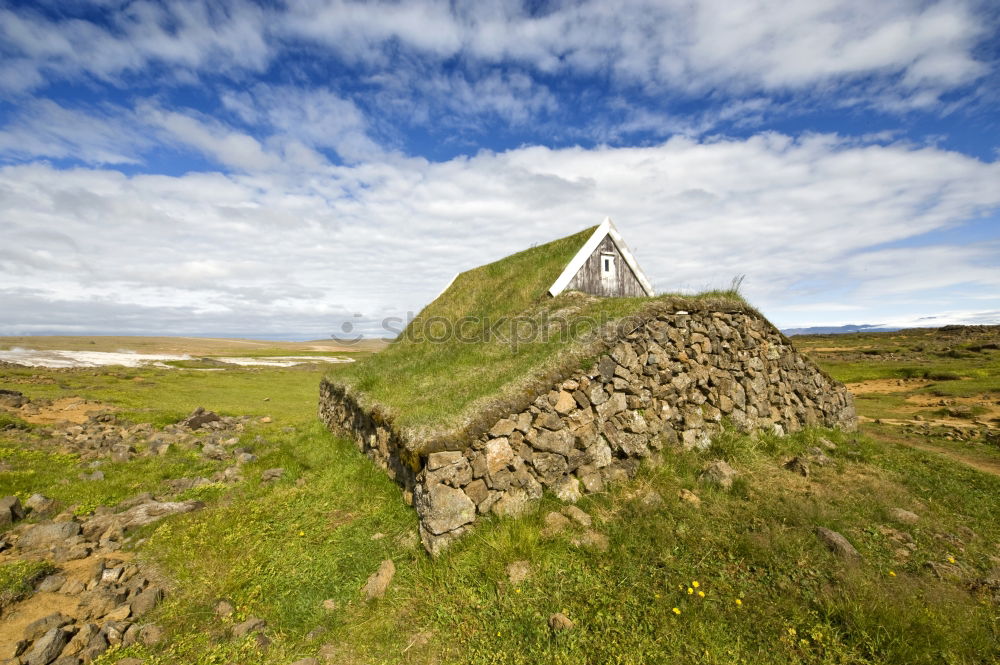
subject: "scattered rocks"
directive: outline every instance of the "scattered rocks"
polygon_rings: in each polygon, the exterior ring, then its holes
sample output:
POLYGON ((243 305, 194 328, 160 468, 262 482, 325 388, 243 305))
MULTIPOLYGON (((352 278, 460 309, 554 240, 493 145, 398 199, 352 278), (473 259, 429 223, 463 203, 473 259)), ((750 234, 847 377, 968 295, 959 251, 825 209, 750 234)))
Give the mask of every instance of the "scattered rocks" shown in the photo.
POLYGON ((826 528, 819 527, 816 531, 818 537, 827 547, 839 557, 850 560, 860 560, 861 556, 854 546, 841 534, 826 528))
POLYGON ((186 418, 180 422, 181 425, 193 430, 196 430, 212 423, 220 422, 221 419, 219 415, 211 411, 207 411, 202 407, 199 406, 186 418))
POLYGON ((231 630, 233 637, 240 638, 258 632, 263 631, 267 625, 264 620, 254 616, 250 616, 246 621, 234 625, 231 630))
POLYGON ((383 597, 391 582, 395 574, 395 565, 391 559, 387 559, 381 562, 378 570, 369 577, 362 590, 366 600, 370 601, 374 599, 383 597))
POLYGON ((53 627, 36 640, 24 661, 26 665, 47 665, 56 659, 76 631, 65 627, 53 627))
POLYGON ((800 457, 796 456, 784 464, 783 468, 808 478, 810 472, 808 464, 800 457))
POLYGON ((562 613, 554 613, 549 617, 548 622, 549 627, 555 632, 560 632, 570 630, 575 627, 575 623, 562 613))
POLYGON ((506 573, 511 584, 520 584, 531 576, 531 565, 529 561, 525 560, 518 560, 507 565, 506 569, 506 573))
POLYGON ((573 545, 580 547, 588 548, 603 552, 609 548, 609 541, 606 535, 592 530, 587 530, 580 536, 571 541, 573 545))
POLYGON ((917 514, 905 509, 895 508, 890 511, 890 517, 896 521, 905 524, 916 524, 920 519, 917 514))
POLYGON ((68 540, 81 534, 81 527, 78 522, 58 522, 42 523, 32 526, 22 533, 16 544, 19 549, 25 550, 46 549, 65 544, 68 540))
POLYGON ((273 482, 282 478, 284 474, 284 468, 271 468, 273 469, 268 469, 262 472, 261 477, 261 482, 266 483, 273 482))
POLYGON ((699 476, 699 481, 705 484, 717 486, 726 489, 731 488, 734 480, 738 474, 728 463, 723 460, 716 460, 711 462, 704 468, 699 476))
POLYGON ((570 520, 562 514, 557 512, 550 512, 545 516, 544 521, 545 525, 541 532, 542 538, 552 538, 571 526, 570 520))
POLYGON ((233 615, 235 609, 231 602, 225 599, 221 599, 214 605, 214 612, 217 617, 222 618, 227 618, 233 615))
POLYGON ((24 518, 25 512, 18 497, 14 496, 7 496, 0 499, 0 527, 9 525, 24 518))
POLYGON ((156 624, 146 624, 139 629, 139 641, 146 646, 154 646, 162 642, 165 636, 165 632, 163 628, 156 624))
POLYGON ((25 501, 25 508, 31 511, 32 515, 43 515, 48 513, 54 507, 55 501, 39 493, 34 493, 25 501))
POLYGON ((681 489, 678 494, 679 499, 683 502, 687 503, 695 507, 700 507, 701 503, 701 499, 694 493, 687 489, 681 489))
POLYGON ((109 528, 116 527, 125 531, 156 522, 170 515, 186 513, 201 509, 205 504, 200 501, 192 500, 180 502, 158 502, 153 499, 148 502, 137 505, 121 513, 95 516, 86 521, 83 528, 85 537, 91 538, 95 535, 106 532, 109 528))
POLYGON ((664 505, 664 501, 661 495, 657 492, 653 490, 646 490, 638 497, 638 504, 642 509, 651 511, 660 508, 664 505))
POLYGON ((561 511, 564 515, 582 526, 589 528, 592 524, 592 519, 590 515, 578 507, 573 505, 568 506, 564 506, 561 511))

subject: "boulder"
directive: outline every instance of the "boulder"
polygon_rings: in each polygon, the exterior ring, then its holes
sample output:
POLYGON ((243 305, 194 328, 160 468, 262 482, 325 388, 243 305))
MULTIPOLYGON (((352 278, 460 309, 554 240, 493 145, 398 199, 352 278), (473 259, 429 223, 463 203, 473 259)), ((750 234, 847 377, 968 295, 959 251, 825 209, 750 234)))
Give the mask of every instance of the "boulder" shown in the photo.
POLYGON ((232 632, 233 636, 238 638, 243 637, 255 632, 263 631, 267 625, 265 621, 255 616, 250 616, 246 621, 236 624, 232 628, 232 632))
POLYGON ((154 646, 163 641, 165 634, 163 628, 156 624, 148 624, 141 627, 139 631, 139 641, 148 646, 154 646))
POLYGON ((575 626, 574 622, 562 613, 556 613, 549 616, 548 623, 549 627, 555 632, 560 632, 573 629, 575 626))
POLYGON ((69 539, 82 533, 80 523, 72 522, 52 522, 38 524, 25 531, 17 542, 17 546, 22 549, 42 549, 62 545, 69 539))
POLYGON ((195 499, 181 502, 161 502, 153 501, 135 506, 121 513, 106 515, 94 516, 86 522, 83 528, 85 537, 92 540, 96 536, 104 533, 116 523, 124 531, 156 522, 170 515, 185 513, 201 509, 205 504, 195 499))
POLYGON ((850 560, 860 560, 861 556, 854 546, 841 534, 826 528, 819 527, 816 531, 818 537, 831 551, 842 558, 850 560))
POLYGON ((716 460, 709 463, 703 470, 699 476, 699 481, 705 484, 714 485, 728 490, 732 485, 737 473, 728 463, 723 460, 716 460))
POLYGON ((606 535, 593 530, 587 530, 580 536, 571 540, 572 544, 579 547, 594 549, 600 551, 606 551, 609 547, 609 541, 606 535))
POLYGON ((552 488, 553 492, 558 499, 564 502, 573 503, 579 501, 582 497, 580 486, 580 482, 575 476, 567 476, 555 484, 552 488))
POLYGON ((581 525, 589 528, 592 524, 592 519, 590 515, 578 507, 571 505, 569 506, 565 506, 561 509, 562 514, 581 525))
POLYGON ((261 478, 261 482, 271 482, 275 481, 279 479, 283 476, 284 472, 284 468, 271 468, 273 469, 268 469, 262 472, 261 478))
POLYGON ((476 513, 476 506, 462 490, 438 484, 420 493, 418 503, 418 511, 422 517, 421 524, 436 536, 458 528, 473 521, 476 513))
POLYGON ((221 419, 219 415, 211 411, 207 411, 202 407, 197 407, 193 413, 179 423, 193 430, 201 428, 210 423, 219 422, 221 419))
POLYGON ((560 513, 556 512, 550 512, 545 516, 544 521, 545 525, 541 532, 542 538, 552 538, 571 526, 570 520, 560 513))
POLYGON ((12 524, 17 521, 25 518, 25 512, 18 497, 12 495, 3 497, 0 501, 0 527, 12 524))
POLYGON ((25 507, 34 514, 38 515, 47 513, 53 508, 55 501, 39 493, 35 493, 30 496, 25 503, 25 507))
POLYGON ((60 613, 55 613, 36 620, 30 623, 24 628, 23 637, 26 642, 31 642, 36 640, 40 637, 54 628, 61 628, 72 623, 72 619, 69 617, 60 613))
POLYGON ((890 515, 895 521, 906 524, 915 524, 920 520, 919 516, 911 511, 899 508, 895 508, 890 511, 890 515))
POLYGON ((30 652, 28 652, 24 661, 25 665, 47 665, 56 659, 70 640, 75 631, 62 627, 53 627, 46 632, 34 643, 30 652))
POLYGON ((681 489, 678 494, 679 499, 684 502, 688 503, 696 507, 701 506, 701 499, 691 491, 686 489, 681 489))
POLYGON ((378 570, 369 577, 362 590, 366 600, 370 601, 374 599, 383 597, 393 578, 396 570, 393 562, 390 558, 381 562, 378 570))
POLYGON ((804 477, 808 477, 810 472, 809 467, 806 461, 800 457, 796 456, 784 464, 783 468, 803 476, 804 477))

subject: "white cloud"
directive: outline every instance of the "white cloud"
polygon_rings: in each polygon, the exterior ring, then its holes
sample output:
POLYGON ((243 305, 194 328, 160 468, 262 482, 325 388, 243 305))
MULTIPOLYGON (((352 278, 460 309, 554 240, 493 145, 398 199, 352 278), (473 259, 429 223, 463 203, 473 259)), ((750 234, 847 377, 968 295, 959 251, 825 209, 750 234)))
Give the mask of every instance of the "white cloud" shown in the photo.
POLYGON ((151 139, 135 127, 135 120, 128 111, 118 108, 102 108, 86 110, 65 108, 50 100, 32 100, 19 108, 11 120, 0 132, 0 151, 8 156, 22 159, 39 157, 63 159, 69 158, 91 164, 135 164, 141 162, 140 153, 152 145, 151 139))
MULTIPOLYGON (((0 41, 5 58, 0 68, 0 84, 15 90, 31 89, 54 77, 73 77, 84 73, 110 82, 161 63, 176 77, 263 71, 284 54, 298 49, 303 39, 352 64, 374 72, 391 72, 399 66, 418 74, 420 58, 437 65, 447 59, 479 82, 469 84, 494 98, 496 110, 517 113, 518 81, 510 76, 494 91, 491 67, 517 64, 536 74, 607 76, 612 84, 691 96, 722 92, 737 96, 801 91, 890 108, 933 106, 944 93, 980 79, 992 63, 979 60, 976 48, 995 31, 995 18, 974 2, 951 0, 873 3, 868 0, 756 0, 736 4, 725 0, 639 0, 616 4, 585 0, 529 13, 520 3, 413 0, 368 3, 314 0, 264 9, 240 1, 155 4, 140 0, 113 14, 110 27, 71 18, 53 19, 29 10, 0 10, 0 41)), ((450 86, 461 90, 461 77, 450 86)))
POLYGON ((261 71, 274 55, 266 40, 267 17, 264 11, 244 2, 213 3, 205 2, 170 3, 166 5, 139 0, 108 14, 112 23, 107 26, 76 18, 50 18, 37 11, 0 9, 0 51, 8 56, 0 65, 0 83, 13 91, 23 91, 42 84, 44 80, 88 74, 104 81, 117 81, 122 75, 138 72, 154 64, 164 64, 179 68, 175 75, 205 69, 220 72, 239 70, 261 71))
MULTIPOLYGON (((40 163, 0 168, 0 285, 7 306, 0 317, 0 331, 13 332, 42 324, 71 325, 87 303, 100 302, 106 330, 126 321, 130 330, 189 332, 212 330, 321 332, 355 311, 370 318, 416 310, 439 291, 452 274, 599 222, 608 213, 615 219, 659 290, 726 286, 733 275, 746 274, 747 295, 766 312, 779 312, 782 324, 807 323, 814 314, 781 309, 826 301, 835 309, 857 306, 857 318, 876 323, 889 298, 903 317, 960 309, 997 308, 996 246, 936 246, 916 251, 879 248, 1000 209, 1000 166, 939 149, 860 144, 826 135, 801 138, 765 133, 745 140, 696 141, 678 138, 648 148, 553 149, 534 147, 434 163, 395 156, 351 166, 327 165, 308 174, 274 167, 244 175, 126 176, 114 171, 89 169, 58 170, 40 163), (995 295, 972 306, 958 301, 985 292, 995 295), (932 289, 938 301, 925 301, 926 289, 932 289)), ((189 140, 216 141, 195 125, 189 140)))
POLYGON ((223 105, 242 119, 264 133, 273 133, 272 138, 277 144, 288 147, 294 145, 332 149, 349 162, 381 157, 384 151, 368 136, 368 120, 355 103, 323 88, 304 89, 288 86, 259 85, 246 92, 227 91, 222 94, 223 105))
POLYGON ((259 141, 253 137, 233 130, 209 118, 200 118, 174 111, 166 111, 150 105, 141 108, 140 113, 147 122, 166 131, 172 138, 205 154, 220 164, 244 171, 263 170, 277 167, 280 163, 278 157, 265 151, 259 141))

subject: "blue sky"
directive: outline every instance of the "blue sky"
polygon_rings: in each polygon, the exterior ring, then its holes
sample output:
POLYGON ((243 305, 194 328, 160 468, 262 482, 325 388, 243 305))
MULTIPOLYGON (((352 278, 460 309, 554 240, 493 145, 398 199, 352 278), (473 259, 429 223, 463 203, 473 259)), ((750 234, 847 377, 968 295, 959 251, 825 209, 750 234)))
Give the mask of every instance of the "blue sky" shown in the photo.
POLYGON ((607 215, 613 218, 659 291, 691 291, 722 286, 742 274, 746 295, 780 326, 1000 322, 1000 11, 993 2, 754 1, 558 2, 132 2, 0 2, 0 334, 60 333, 221 334, 324 337, 349 320, 377 334, 380 319, 417 311, 457 272, 600 222, 607 215))

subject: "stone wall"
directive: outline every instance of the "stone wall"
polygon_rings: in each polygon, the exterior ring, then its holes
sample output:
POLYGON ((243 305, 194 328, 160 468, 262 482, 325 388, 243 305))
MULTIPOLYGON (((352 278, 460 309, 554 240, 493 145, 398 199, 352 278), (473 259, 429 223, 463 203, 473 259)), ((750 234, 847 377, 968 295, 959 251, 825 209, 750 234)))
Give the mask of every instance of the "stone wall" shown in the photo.
POLYGON ((498 420, 486 431, 471 437, 459 449, 434 452, 425 457, 410 453, 390 424, 359 407, 343 390, 324 382, 321 392, 320 414, 330 428, 350 433, 364 451, 401 484, 420 517, 420 536, 427 550, 434 555, 470 528, 479 514, 513 515, 525 510, 548 489, 570 503, 585 493, 602 491, 606 485, 633 476, 640 461, 668 447, 706 448, 725 422, 744 431, 763 429, 785 434, 811 425, 854 429, 857 419, 849 391, 795 351, 788 339, 755 312, 689 312, 656 313, 611 346, 592 367, 573 370, 527 407, 498 420))

